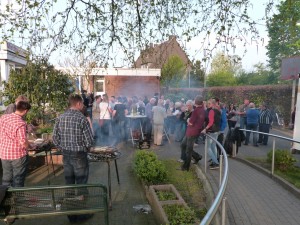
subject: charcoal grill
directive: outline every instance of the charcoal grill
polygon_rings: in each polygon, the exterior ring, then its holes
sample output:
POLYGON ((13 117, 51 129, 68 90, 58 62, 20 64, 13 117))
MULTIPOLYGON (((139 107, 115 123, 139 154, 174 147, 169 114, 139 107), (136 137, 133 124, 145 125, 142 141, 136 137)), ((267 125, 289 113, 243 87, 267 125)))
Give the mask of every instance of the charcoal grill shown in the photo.
POLYGON ((121 156, 122 155, 120 151, 115 147, 111 146, 102 146, 100 147, 96 147, 92 148, 90 152, 88 154, 88 158, 90 162, 106 162, 108 166, 108 181, 109 201, 109 209, 112 209, 111 186, 111 178, 110 165, 112 161, 114 161, 118 184, 120 184, 119 175, 118 170, 117 161, 121 156))

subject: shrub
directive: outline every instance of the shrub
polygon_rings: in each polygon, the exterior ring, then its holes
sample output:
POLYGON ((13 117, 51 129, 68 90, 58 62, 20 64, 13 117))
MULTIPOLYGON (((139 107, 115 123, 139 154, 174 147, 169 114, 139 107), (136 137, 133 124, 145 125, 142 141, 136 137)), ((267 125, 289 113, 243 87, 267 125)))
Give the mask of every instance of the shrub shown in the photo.
MULTIPOLYGON (((275 168, 283 172, 292 169, 294 166, 294 162, 296 162, 296 160, 292 155, 289 150, 275 150, 275 163, 274 161, 275 168)), ((270 164, 272 161, 272 151, 269 151, 267 156, 267 160, 270 164)))
POLYGON ((159 200, 160 201, 175 200, 177 199, 176 194, 171 191, 156 191, 157 196, 159 200))
POLYGON ((165 212, 170 223, 169 225, 180 225, 184 224, 186 225, 195 223, 195 213, 192 209, 184 207, 183 205, 164 205, 163 208, 165 212))
POLYGON ((135 173, 136 173, 139 178, 144 181, 147 185, 163 183, 166 179, 166 169, 164 165, 158 160, 157 156, 154 152, 150 152, 145 150, 140 150, 142 151, 137 151, 135 155, 133 164, 135 173))

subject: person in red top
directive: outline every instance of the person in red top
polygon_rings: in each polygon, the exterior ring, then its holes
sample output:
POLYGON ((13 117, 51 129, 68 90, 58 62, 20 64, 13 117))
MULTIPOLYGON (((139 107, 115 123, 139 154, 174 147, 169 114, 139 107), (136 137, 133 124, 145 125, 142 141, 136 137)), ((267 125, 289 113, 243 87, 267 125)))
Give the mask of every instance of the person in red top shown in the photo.
MULTIPOLYGON (((202 133, 208 133, 213 139, 217 140, 220 129, 221 123, 221 113, 220 108, 215 99, 211 99, 207 102, 209 102, 212 107, 213 108, 209 111, 208 118, 208 123, 204 129, 203 128, 202 133)), ((210 169, 217 169, 219 168, 218 155, 217 151, 216 142, 210 138, 208 138, 208 143, 207 147, 208 149, 208 153, 212 161, 210 165, 210 169)))
POLYGON ((203 127, 205 120, 205 110, 203 104, 203 99, 199 94, 195 99, 195 108, 190 118, 187 123, 187 128, 185 136, 182 141, 181 144, 181 151, 185 151, 186 155, 185 153, 186 158, 184 159, 184 163, 181 168, 181 170, 189 170, 192 156, 195 159, 195 163, 202 159, 202 156, 197 153, 193 150, 193 148, 195 141, 198 137, 203 127))
POLYGON ((2 181, 2 185, 17 187, 23 187, 24 185, 28 160, 27 148, 29 148, 29 143, 26 136, 26 129, 27 125, 22 117, 25 116, 31 107, 29 103, 25 101, 19 101, 16 105, 16 111, 10 114, 6 114, 0 117, 0 156, 2 164, 3 172, 2 181))

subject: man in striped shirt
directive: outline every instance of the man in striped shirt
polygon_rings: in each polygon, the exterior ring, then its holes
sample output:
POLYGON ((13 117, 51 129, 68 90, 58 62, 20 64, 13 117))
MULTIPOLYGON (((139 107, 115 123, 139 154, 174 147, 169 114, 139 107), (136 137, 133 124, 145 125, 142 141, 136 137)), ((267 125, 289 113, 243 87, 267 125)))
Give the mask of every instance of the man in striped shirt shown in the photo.
MULTIPOLYGON (((259 132, 268 133, 269 133, 270 127, 272 123, 272 116, 270 111, 267 107, 265 103, 264 102, 261 106, 261 109, 259 115, 259 132)), ((260 144, 267 145, 268 141, 268 136, 269 135, 259 134, 258 144, 260 144)))
POLYGON ((2 164, 3 172, 2 181, 2 185, 17 187, 23 187, 25 182, 26 172, 28 161, 28 157, 27 150, 30 146, 26 136, 26 129, 27 125, 22 117, 25 116, 31 107, 29 103, 25 101, 20 101, 16 104, 16 108, 15 112, 1 116, 0 121, 0 156, 2 164))

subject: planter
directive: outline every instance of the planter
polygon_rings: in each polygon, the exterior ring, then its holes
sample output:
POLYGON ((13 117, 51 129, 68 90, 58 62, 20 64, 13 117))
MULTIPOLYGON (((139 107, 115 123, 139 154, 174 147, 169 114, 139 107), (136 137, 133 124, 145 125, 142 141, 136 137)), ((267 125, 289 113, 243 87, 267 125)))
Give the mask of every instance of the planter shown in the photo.
POLYGON ((181 205, 185 207, 188 207, 186 203, 177 190, 172 184, 167 184, 163 185, 155 185, 149 186, 149 187, 146 191, 147 198, 152 208, 152 210, 159 224, 170 224, 166 214, 163 208, 163 206, 168 205, 181 205), (157 195, 157 191, 166 191, 174 193, 176 197, 176 199, 172 200, 167 200, 163 201, 159 200, 159 199, 157 195))

